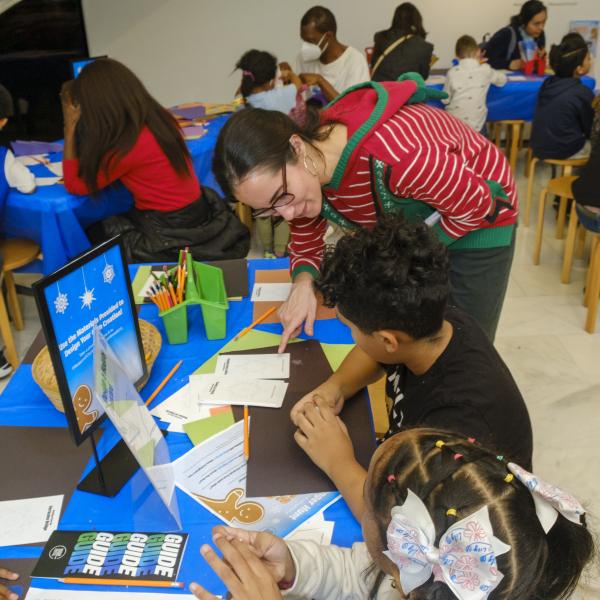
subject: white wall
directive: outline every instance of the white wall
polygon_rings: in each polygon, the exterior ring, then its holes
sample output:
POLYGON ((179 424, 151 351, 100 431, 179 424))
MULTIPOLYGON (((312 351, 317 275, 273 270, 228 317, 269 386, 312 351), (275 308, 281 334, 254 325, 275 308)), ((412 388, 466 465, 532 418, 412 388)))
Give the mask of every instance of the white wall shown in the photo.
MULTIPOLYGON (((91 55, 107 54, 125 63, 139 75, 159 101, 166 105, 195 100, 226 101, 231 98, 239 83, 239 73, 231 74, 234 64, 244 51, 255 48, 271 51, 281 60, 287 60, 293 64, 299 47, 299 21, 302 15, 314 2, 307 0, 84 0, 83 5, 91 55)), ((484 33, 494 31, 507 23, 510 15, 516 13, 521 3, 510 0, 452 0, 414 0, 423 14, 425 25, 440 61, 437 66, 449 66, 455 41, 461 35, 467 33, 479 40, 484 33)), ((337 15, 339 40, 361 49, 372 44, 373 32, 388 27, 398 0, 321 0, 337 15)), ((600 0, 572 0, 549 2, 549 20, 546 31, 549 42, 556 42, 568 29, 570 19, 600 19, 600 0)), ((600 55, 595 68, 595 77, 600 80, 600 55)))

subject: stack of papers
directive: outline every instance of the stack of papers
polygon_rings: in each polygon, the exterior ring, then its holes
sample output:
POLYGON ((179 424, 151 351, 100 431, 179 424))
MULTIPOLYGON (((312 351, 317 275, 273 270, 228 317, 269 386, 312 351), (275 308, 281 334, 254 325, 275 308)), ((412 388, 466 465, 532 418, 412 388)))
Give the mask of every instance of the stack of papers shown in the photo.
POLYGON ((51 496, 0 502, 0 547, 4 546, 21 545, 46 542, 58 524, 64 497, 64 495, 51 496))

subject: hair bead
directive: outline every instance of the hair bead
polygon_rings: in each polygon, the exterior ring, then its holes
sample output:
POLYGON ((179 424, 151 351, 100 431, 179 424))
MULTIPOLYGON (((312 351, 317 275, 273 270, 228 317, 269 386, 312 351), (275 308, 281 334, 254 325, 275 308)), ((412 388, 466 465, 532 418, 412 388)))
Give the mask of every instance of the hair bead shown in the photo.
POLYGON ((459 453, 455 453, 453 456, 454 461, 455 460, 458 460, 462 458, 463 458, 463 454, 459 453))
POLYGON ((514 475, 511 473, 510 473, 506 475, 504 479, 505 482, 508 483, 512 482, 514 479, 514 475))
POLYGON ((436 442, 435 446, 440 449, 447 444, 444 441, 440 440, 436 441, 436 442))
POLYGON ((392 483, 396 481, 396 478, 394 474, 389 474, 387 478, 388 483, 392 483))
POLYGON ((457 509, 455 508, 449 508, 446 512, 446 516, 450 516, 455 517, 457 516, 457 509))

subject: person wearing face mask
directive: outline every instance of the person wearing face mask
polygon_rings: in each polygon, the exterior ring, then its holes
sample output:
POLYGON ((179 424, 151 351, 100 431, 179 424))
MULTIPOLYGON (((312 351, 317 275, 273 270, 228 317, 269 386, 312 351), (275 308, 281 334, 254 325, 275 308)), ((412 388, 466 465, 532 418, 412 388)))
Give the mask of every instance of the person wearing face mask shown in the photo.
POLYGON ((332 100, 350 86, 370 80, 368 65, 365 56, 355 48, 341 44, 336 37, 337 31, 337 25, 333 12, 321 6, 315 6, 308 10, 301 19, 301 27, 300 31, 302 42, 297 68, 303 82, 311 86, 319 86, 328 102, 332 100))
POLYGON ((545 57, 545 38, 544 29, 548 16, 546 7, 540 0, 527 0, 521 7, 519 14, 512 17, 509 25, 496 32, 486 44, 484 48, 486 57, 490 66, 495 69, 521 70, 524 66, 522 50, 532 47, 537 48, 538 56, 545 57))

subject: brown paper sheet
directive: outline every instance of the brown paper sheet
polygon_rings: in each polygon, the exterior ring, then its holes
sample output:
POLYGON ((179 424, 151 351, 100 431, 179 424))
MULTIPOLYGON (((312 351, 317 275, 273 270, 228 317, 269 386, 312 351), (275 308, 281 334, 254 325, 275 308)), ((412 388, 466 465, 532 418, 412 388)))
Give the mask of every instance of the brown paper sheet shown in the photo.
POLYGON ((23 600, 31 584, 31 574, 38 561, 38 558, 22 558, 18 559, 0 559, 0 567, 19 574, 19 579, 15 581, 9 581, 0 579, 0 584, 4 585, 8 587, 17 586, 21 588, 22 594, 18 597, 23 600))
MULTIPOLYGON (((289 271, 285 269, 280 270, 257 270, 255 274, 255 283, 289 283, 291 279, 289 271)), ((280 301, 272 302, 253 302, 253 321, 257 319, 273 306, 278 307, 284 303, 280 301)), ((327 308, 319 301, 316 317, 317 320, 332 319, 336 318, 336 314, 335 309, 327 308)), ((279 323, 279 318, 276 312, 263 321, 263 323, 279 323)))
MULTIPOLYGON (((329 478, 319 469, 296 443, 293 436, 296 429, 289 417, 292 408, 296 402, 327 379, 332 372, 331 368, 319 342, 312 340, 289 344, 285 352, 290 352, 290 383, 281 409, 251 407, 250 458, 248 465, 246 492, 249 497, 288 495, 335 491, 335 487, 329 478)), ((348 428, 358 462, 366 468, 376 447, 369 402, 366 390, 347 401, 340 416, 348 428)), ((276 353, 278 347, 273 347, 226 354, 253 354, 276 353)), ((237 421, 241 418, 242 411, 237 406, 234 412, 237 421)))

